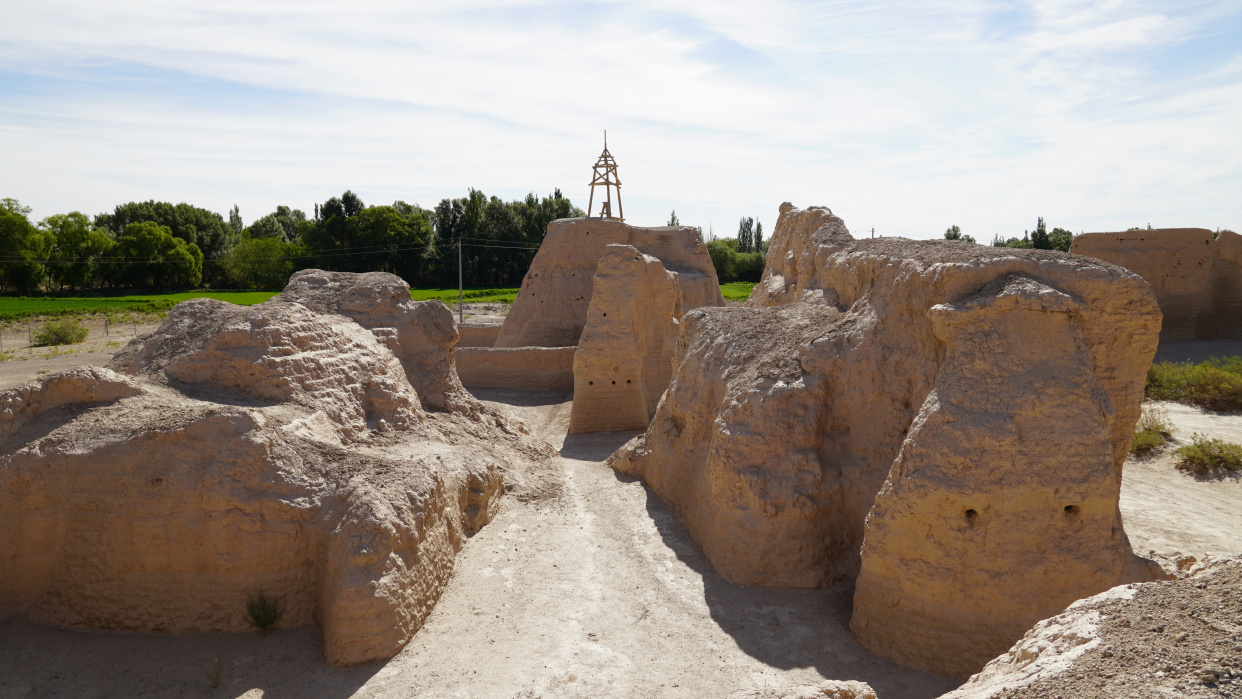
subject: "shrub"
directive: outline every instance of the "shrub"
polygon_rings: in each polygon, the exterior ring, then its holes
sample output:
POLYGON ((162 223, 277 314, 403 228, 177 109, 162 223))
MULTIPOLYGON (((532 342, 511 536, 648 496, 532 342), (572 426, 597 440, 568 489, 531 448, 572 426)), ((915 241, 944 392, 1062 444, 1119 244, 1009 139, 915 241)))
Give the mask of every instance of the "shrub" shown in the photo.
POLYGON ((1174 453, 1178 458, 1176 465, 1178 469, 1198 475, 1208 475, 1219 470, 1242 470, 1242 445, 1228 442, 1201 434, 1195 433, 1190 444, 1178 448, 1174 453))
POLYGON ((37 346, 45 346, 75 344, 83 342, 90 332, 75 319, 50 320, 41 328, 32 335, 32 345, 37 346))
POLYGON ((1142 412, 1132 437, 1131 454, 1137 457, 1145 456, 1164 446, 1172 436, 1173 429, 1166 409, 1155 404, 1147 403, 1142 406, 1142 412))
POLYGON ((280 618, 283 611, 278 601, 273 598, 267 597, 262 591, 247 596, 246 609, 248 622, 255 628, 264 631, 271 629, 280 618))
POLYGON ((1148 371, 1146 395, 1151 400, 1168 400, 1190 404, 1211 410, 1229 412, 1242 411, 1242 357, 1235 357, 1211 359, 1200 364, 1162 362, 1153 364, 1148 371))

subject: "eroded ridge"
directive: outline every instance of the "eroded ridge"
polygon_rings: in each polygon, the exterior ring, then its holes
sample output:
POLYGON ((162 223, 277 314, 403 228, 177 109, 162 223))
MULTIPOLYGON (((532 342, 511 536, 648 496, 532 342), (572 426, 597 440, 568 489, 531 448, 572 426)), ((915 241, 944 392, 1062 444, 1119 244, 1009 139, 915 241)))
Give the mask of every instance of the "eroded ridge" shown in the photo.
POLYGON ((506 470, 554 456, 550 445, 528 436, 525 425, 487 409, 461 391, 451 361, 457 330, 450 312, 440 301, 412 303, 403 281, 387 274, 353 275, 310 270, 295 275, 285 293, 257 306, 240 307, 206 298, 176 306, 154 334, 134 339, 106 368, 80 368, 41 379, 0 394, 0 611, 55 625, 147 631, 247 631, 246 599, 261 592, 283 608, 279 626, 321 625, 326 659, 343 666, 392 656, 410 639, 437 601, 464 538, 486 524, 497 509, 506 470))
POLYGON ((1118 506, 1121 468, 1141 402, 1146 368, 1154 354, 1162 316, 1144 280, 1124 269, 1064 253, 990 248, 964 243, 894 239, 853 240, 841 219, 822 206, 803 210, 784 204, 769 248, 764 276, 745 308, 697 309, 684 317, 672 382, 647 431, 612 457, 613 468, 642 476, 677 513, 718 571, 735 583, 783 587, 814 587, 857 576, 853 630, 862 644, 880 655, 947 675, 966 676, 1006 649, 1031 625, 1079 599, 1124 582, 1152 579, 1159 569, 1133 554, 1122 527, 1118 506))

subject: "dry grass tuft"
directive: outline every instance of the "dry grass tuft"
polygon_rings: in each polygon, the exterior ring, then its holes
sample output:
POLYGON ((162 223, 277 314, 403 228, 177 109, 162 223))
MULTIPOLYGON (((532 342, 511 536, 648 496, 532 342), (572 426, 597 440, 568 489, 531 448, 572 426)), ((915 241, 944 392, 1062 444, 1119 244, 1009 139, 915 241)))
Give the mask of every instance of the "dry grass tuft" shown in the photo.
POLYGON ((1164 447, 1172 437, 1173 428, 1166 408, 1150 403, 1145 403, 1142 407, 1142 412, 1134 432, 1130 450, 1131 454, 1137 457, 1146 456, 1164 447))

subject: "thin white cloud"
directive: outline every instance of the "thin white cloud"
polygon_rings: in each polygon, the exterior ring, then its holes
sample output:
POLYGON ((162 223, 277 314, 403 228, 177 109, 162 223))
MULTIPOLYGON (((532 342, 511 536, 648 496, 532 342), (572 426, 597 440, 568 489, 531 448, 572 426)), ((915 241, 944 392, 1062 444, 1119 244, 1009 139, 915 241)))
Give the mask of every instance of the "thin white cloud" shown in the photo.
POLYGON ((833 206, 855 229, 912 235, 936 234, 955 222, 978 237, 1019 233, 1042 214, 1056 225, 1100 229, 1151 221, 1154 225, 1242 226, 1242 168, 1236 156, 1242 143, 1242 41, 1203 57, 1198 41, 1242 27, 1242 9, 1221 3, 971 1, 863 5, 853 2, 461 2, 452 4, 275 2, 75 2, 48 0, 7 9, 8 41, 0 46, 0 151, 6 154, 0 192, 31 202, 39 216, 79 207, 91 213, 136 197, 187 200, 222 211, 237 202, 251 219, 285 203, 306 208, 350 186, 372 202, 398 198, 430 204, 472 186, 507 197, 559 188, 581 200, 604 127, 621 166, 629 218, 658 224, 674 206, 683 220, 729 231, 741 214, 772 221, 780 201, 833 206), (1192 65, 1167 71, 1154 52, 1192 65))

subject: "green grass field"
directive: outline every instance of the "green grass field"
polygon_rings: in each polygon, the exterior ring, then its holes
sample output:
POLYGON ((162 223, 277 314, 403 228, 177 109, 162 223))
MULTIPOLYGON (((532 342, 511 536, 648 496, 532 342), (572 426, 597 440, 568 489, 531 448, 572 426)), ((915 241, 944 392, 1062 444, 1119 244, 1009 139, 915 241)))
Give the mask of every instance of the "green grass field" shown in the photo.
MULTIPOLYGON (((469 287, 464 290, 463 296, 466 303, 490 303, 495 302, 512 303, 516 297, 519 288, 493 288, 469 287)), ((417 301, 437 299, 449 304, 456 304, 458 300, 458 291, 455 287, 450 289, 411 289, 411 297, 417 301)))
MULTIPOLYGON (((195 298, 212 298, 240 305, 251 305, 264 302, 279 292, 271 291, 253 291, 206 290, 171 293, 110 296, 56 297, 0 297, 0 321, 13 321, 28 318, 99 314, 111 315, 137 313, 148 314, 165 313, 178 303, 195 298)), ((517 288, 471 288, 464 291, 466 302, 497 302, 512 303, 518 292, 517 288)), ((439 299, 449 304, 456 304, 458 296, 458 289, 411 289, 411 297, 415 300, 439 299)))
MULTIPOLYGON (((273 291, 253 291, 206 290, 161 294, 67 297, 52 296, 40 297, 0 297, 0 321, 13 321, 27 318, 98 314, 114 315, 136 313, 154 314, 165 313, 178 303, 195 298, 212 298, 240 305, 251 305, 263 302, 278 293, 273 291)), ((500 288, 472 287, 464 290, 464 301, 476 303, 513 303, 519 288, 500 288)), ((455 288, 411 289, 411 297, 415 300, 438 299, 450 305, 457 303, 459 291, 455 288)), ((732 282, 721 285, 722 294, 726 300, 745 300, 755 284, 750 282, 732 282)))
POLYGON ((746 300, 751 292, 756 283, 752 282, 737 281, 721 284, 721 288, 722 296, 727 300, 746 300))
POLYGON ((162 294, 74 297, 0 297, 0 320, 18 320, 31 317, 98 314, 159 313, 166 312, 178 303, 194 298, 213 298, 241 305, 250 305, 265 301, 278 292, 216 291, 208 290, 162 294))

